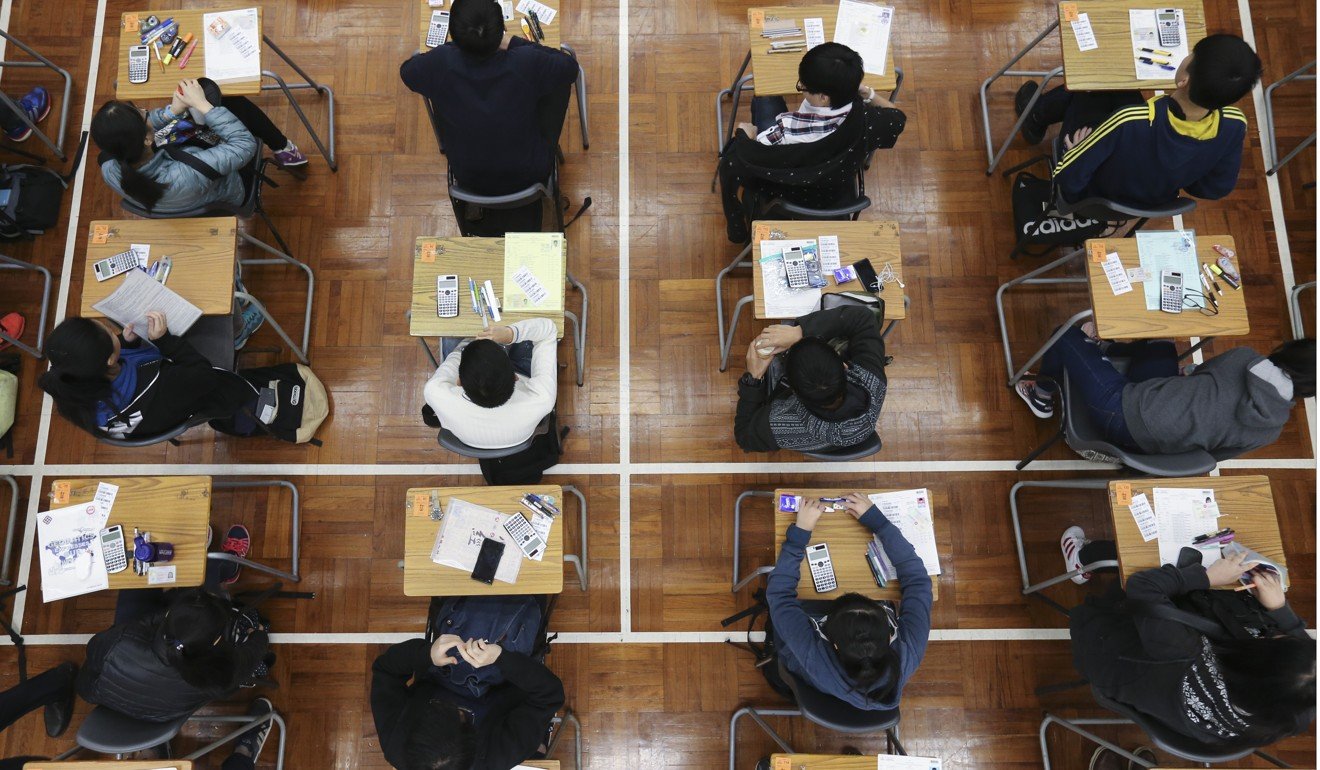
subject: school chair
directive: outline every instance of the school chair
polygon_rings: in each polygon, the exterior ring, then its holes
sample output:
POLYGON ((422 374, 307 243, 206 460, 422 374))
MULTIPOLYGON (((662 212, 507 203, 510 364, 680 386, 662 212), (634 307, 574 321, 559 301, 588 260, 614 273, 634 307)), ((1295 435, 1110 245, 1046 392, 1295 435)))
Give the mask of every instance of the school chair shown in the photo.
POLYGON ((187 722, 230 723, 238 725, 233 731, 187 755, 181 759, 195 760, 236 739, 250 729, 270 721, 278 725, 280 737, 275 769, 283 770, 287 729, 284 720, 276 710, 267 715, 255 717, 244 715, 199 715, 195 713, 166 722, 149 722, 133 718, 103 706, 95 706, 84 720, 75 737, 76 745, 56 758, 57 762, 68 759, 86 750, 122 759, 129 754, 169 743, 187 722))
POLYGON ((0 562, 0 586, 10 586, 13 582, 9 577, 9 569, 11 561, 13 541, 18 513, 18 507, 20 492, 16 478, 10 475, 0 475, 0 481, 4 481, 10 488, 11 492, 8 522, 6 526, 6 534, 3 558, 0 562))
POLYGON ((1117 559, 1105 559, 1085 564, 1076 569, 1033 584, 1029 576, 1022 526, 1020 521, 1019 494, 1022 489, 1076 489, 1099 490, 1107 489, 1108 479, 1082 479, 1034 480, 1016 482, 1010 490, 1009 498, 1010 514, 1015 543, 1023 595, 1039 599, 1065 616, 1069 615, 1068 608, 1042 593, 1043 590, 1071 579, 1075 575, 1106 569, 1114 569, 1119 566, 1117 559))
MULTIPOLYGON (((0 29, 0 37, 32 57, 36 61, 20 61, 4 60, 0 61, 0 67, 49 69, 56 73, 63 81, 62 97, 58 100, 60 113, 59 122, 53 140, 20 109, 11 97, 0 91, 0 101, 28 128, 32 130, 32 134, 55 154, 62 161, 67 159, 64 149, 64 137, 68 121, 73 80, 69 72, 60 67, 3 29, 0 29)), ((10 146, 4 148, 30 158, 37 157, 10 146)))
POLYGON ((1314 291, 1316 284, 1314 280, 1306 283, 1294 285, 1290 291, 1289 298, 1291 310, 1291 322, 1294 339, 1300 339, 1306 336, 1302 315, 1302 310, 1300 302, 1300 295, 1303 291, 1310 290, 1314 291))
POLYGON ((100 431, 91 431, 98 442, 113 446, 134 448, 150 446, 164 442, 168 442, 174 446, 181 446, 178 437, 193 428, 207 423, 217 416, 200 414, 192 416, 175 427, 157 434, 140 436, 131 434, 126 438, 117 438, 109 436, 100 431))
POLYGON ((1270 167, 1266 172, 1266 176, 1273 176, 1304 149, 1316 142, 1317 133, 1314 131, 1296 147, 1280 160, 1279 156, 1273 107, 1273 93, 1279 87, 1293 81, 1316 81, 1316 73, 1304 74, 1308 70, 1314 70, 1318 62, 1314 60, 1264 88, 1265 107, 1263 120, 1265 129, 1269 139, 1268 147, 1270 167))
POLYGON ((239 228, 238 235, 240 240, 273 256, 264 258, 237 259, 235 282, 235 298, 256 308, 304 366, 309 364, 308 353, 315 278, 312 267, 290 256, 291 250, 265 210, 262 200, 262 185, 279 186, 264 172, 273 162, 258 151, 249 167, 243 173, 247 195, 242 204, 237 205, 215 202, 189 210, 175 213, 162 213, 149 211, 126 198, 121 200, 121 208, 128 212, 147 219, 166 219, 217 216, 232 216, 248 221, 255 215, 261 218, 273 235, 279 248, 275 248, 239 228), (248 292, 242 281, 242 267, 247 266, 265 266, 288 265, 300 269, 307 277, 301 345, 296 344, 265 307, 248 292))
POLYGON ((504 448, 485 449, 474 447, 465 443, 442 425, 439 431, 438 440, 440 446, 450 451, 465 457, 476 459, 498 459, 515 455, 528 449, 537 438, 548 433, 555 412, 551 412, 539 423, 531 437, 517 445, 504 448))

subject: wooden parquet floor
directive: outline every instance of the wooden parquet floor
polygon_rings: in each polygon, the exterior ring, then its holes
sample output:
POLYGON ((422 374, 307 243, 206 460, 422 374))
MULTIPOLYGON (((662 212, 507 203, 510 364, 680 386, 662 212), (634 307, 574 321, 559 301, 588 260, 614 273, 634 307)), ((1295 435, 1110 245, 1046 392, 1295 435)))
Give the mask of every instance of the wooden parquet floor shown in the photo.
MULTIPOLYGON (((562 183, 575 208, 588 195, 593 206, 569 231, 570 269, 590 290, 586 385, 561 368, 559 420, 571 428, 563 464, 547 480, 578 485, 589 499, 590 590, 583 594, 568 573, 551 628, 563 634, 549 657, 583 726, 585 767, 712 769, 727 766, 728 717, 743 704, 785 707, 718 622, 751 602, 751 589, 730 593, 733 503, 740 491, 780 486, 929 487, 943 569, 929 655, 904 694, 902 732, 909 753, 942 757, 948 770, 1040 768, 1038 729, 1043 714, 1101 716, 1085 689, 1038 697, 1035 688, 1074 679, 1063 616, 1021 595, 1006 498, 1017 479, 1112 475, 1083 467, 1062 444, 1026 475, 1011 466, 1054 428, 1033 418, 1007 388, 992 304, 996 286, 1040 262, 1006 258, 1014 239, 1008 181, 986 176, 976 91, 980 83, 1050 21, 1053 3, 1006 0, 895 2, 894 57, 906 74, 899 100, 909 122, 895 149, 878 153, 865 182, 874 206, 862 216, 899 222, 910 312, 890 337, 890 389, 880 425, 886 448, 872 463, 833 469, 802 464, 796 455, 747 456, 731 438, 741 352, 762 324, 743 316, 728 372, 720 373, 711 279, 735 256, 710 182, 715 160, 714 93, 731 81, 746 50, 746 0, 563 0, 562 33, 587 71, 592 146, 583 151, 574 108, 564 129, 562 183)), ((407 331, 412 242, 419 235, 457 235, 439 155, 422 106, 395 74, 416 43, 418 3, 395 0, 275 0, 264 5, 265 30, 306 70, 335 89, 339 171, 331 174, 282 97, 259 100, 313 159, 305 182, 279 175, 266 205, 295 253, 317 270, 310 357, 335 402, 319 448, 232 439, 198 428, 176 446, 128 450, 103 446, 42 410, 36 361, 23 359, 14 455, 0 463, 21 485, 13 576, 30 587, 21 612, 31 672, 83 656, 82 641, 111 623, 114 596, 101 594, 43 605, 37 568, 19 574, 26 529, 56 476, 197 472, 295 481, 302 496, 301 585, 315 600, 272 602, 267 609, 278 632, 275 703, 289 723, 288 768, 385 769, 368 704, 371 662, 387 643, 421 631, 427 601, 402 595, 402 503, 408 486, 476 483, 476 464, 441 449, 418 416, 430 364, 407 331)), ((1224 201, 1202 202, 1185 226, 1235 236, 1245 269, 1251 335, 1210 344, 1208 354, 1245 344, 1264 351, 1290 336, 1285 271, 1299 284, 1316 278, 1316 153, 1308 148, 1268 184, 1253 103, 1242 104, 1252 122, 1238 189, 1224 201)), ((135 0, 4 0, 8 31, 72 72, 69 146, 88 115, 113 94, 119 14, 141 9, 135 0)), ((1316 625, 1316 472, 1306 413, 1301 406, 1278 442, 1224 467, 1224 474, 1264 473, 1271 478, 1293 582, 1290 599, 1312 629, 1316 625)), ((57 277, 51 311, 79 305, 87 221, 125 216, 95 170, 95 148, 54 229, 34 242, 2 244, 3 253, 44 265, 57 277)), ((1315 57, 1315 3, 1292 0, 1250 0, 1250 23, 1270 83, 1315 57)), ((1032 577, 1058 572, 1057 534, 1071 522, 1101 536, 1107 515, 1094 495, 1040 491, 1024 497, 1024 534, 1032 577)), ((213 524, 246 523, 255 534, 254 558, 285 569, 291 561, 286 496, 251 490, 218 493, 213 524)), ((1022 292, 1008 307, 1020 355, 1087 301, 1078 291, 1022 292)), ((248 283, 296 336, 304 283, 291 269, 254 268, 248 283)), ((1315 88, 1303 83, 1279 90, 1275 104, 1279 143, 1285 152, 1314 130, 1315 88)), ((777 542, 762 500, 744 511, 740 552, 744 571, 772 562, 777 542)), ((63 751, 71 739, 48 740, 36 715, 0 733, 0 756, 63 751)), ((35 324, 37 279, 0 271, 0 313, 18 310, 35 324)), ((823 752, 883 746, 778 720, 793 745, 823 752)), ((1247 0, 1205 0, 1210 30, 1242 32, 1247 0)), ((1057 768, 1085 768, 1091 749, 1056 731, 1049 738, 1057 768)), ((745 722, 736 736, 740 769, 774 748, 769 739, 745 722)), ((1285 761, 1315 767, 1315 728, 1275 747, 1285 761)), ((265 328, 252 339, 245 366, 290 360, 265 328)), ((1072 605, 1108 585, 1106 577, 1049 589, 1053 598, 1072 605)), ((11 96, 51 79, 36 70, 9 69, 2 85, 11 96)), ((1001 133, 1010 123, 1013 81, 997 84, 992 120, 1001 133)), ((0 689, 17 682, 16 652, 0 645, 0 689)), ((1053 39, 1023 64, 1052 64, 1060 55, 1053 39)), ((201 0, 158 0, 152 10, 215 5, 201 0)), ((303 94, 313 125, 325 129, 323 104, 303 94)), ((750 291, 750 276, 735 274, 726 287, 734 298, 750 291)), ((1303 295, 1303 323, 1316 329, 1314 293, 1303 295)), ((1135 730, 1104 732, 1130 747, 1145 742, 1135 730)), ((1006 168, 1036 151, 1017 143, 1000 166, 1006 168)), ((180 742, 193 746, 212 734, 191 730, 180 742)), ((10 499, 0 483, 0 513, 10 499)))

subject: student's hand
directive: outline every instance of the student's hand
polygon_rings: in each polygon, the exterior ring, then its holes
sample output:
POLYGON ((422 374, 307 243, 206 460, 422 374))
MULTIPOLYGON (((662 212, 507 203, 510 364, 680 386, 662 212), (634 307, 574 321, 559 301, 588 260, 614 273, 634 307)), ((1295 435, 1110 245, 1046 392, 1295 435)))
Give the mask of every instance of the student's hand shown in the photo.
POLYGON ((1266 610, 1276 610, 1282 608, 1286 604, 1282 581, 1279 575, 1271 570, 1261 568, 1252 573, 1252 581, 1255 587, 1256 598, 1266 610))
POLYGON ((762 356, 758 349, 758 340, 754 339, 749 345, 746 357, 746 369, 754 378, 761 379, 764 377, 768 368, 772 357, 768 356, 762 356))
POLYGON ((1071 135, 1064 137, 1064 143, 1065 149, 1071 149, 1081 143, 1093 130, 1089 127, 1082 127, 1071 135))
POLYGON ((1243 552, 1232 556, 1227 556, 1216 562, 1206 569, 1207 577, 1211 586, 1225 586, 1237 584, 1245 569, 1243 565, 1247 553, 1243 552))
POLYGON ((184 105, 195 109, 202 115, 207 114, 213 106, 206 97, 201 85, 197 79, 185 79, 179 83, 179 92, 184 105))
POLYGON ((851 492, 844 496, 843 505, 854 518, 859 519, 872 507, 873 503, 864 493, 858 492, 851 492))
POLYGON ((147 339, 153 341, 158 339, 168 333, 168 328, 165 314, 159 311, 149 311, 146 313, 147 323, 147 339))
POLYGON ((176 88, 176 90, 172 97, 170 107, 171 112, 176 116, 182 116, 186 111, 188 105, 184 101, 182 95, 183 93, 182 82, 176 88))
POLYGON ((775 353, 784 352, 803 337, 803 329, 799 326, 792 326, 784 324, 775 324, 765 328, 758 337, 756 341, 757 346, 763 348, 773 348, 775 353))
POLYGON ((817 498, 808 498, 803 500, 796 519, 796 526, 801 529, 808 531, 812 531, 819 519, 825 512, 823 504, 817 498))
POLYGON ((503 51, 507 51, 513 37, 512 33, 506 32, 502 39, 500 44, 499 49, 503 51))
POLYGON ((463 659, 475 668, 480 668, 494 663, 503 651, 499 645, 479 639, 471 639, 456 648, 463 659))
POLYGON ((508 345, 513 344, 515 337, 514 330, 509 326, 492 326, 487 328, 483 328, 477 335, 477 339, 490 339, 502 345, 508 345))
POLYGON ((759 132, 758 128, 754 124, 746 122, 740 122, 737 128, 750 138, 755 139, 759 132))
POLYGON ((461 637, 451 634, 446 634, 440 636, 431 646, 430 654, 431 662, 438 667, 455 665, 459 659, 449 654, 463 644, 461 637))
POLYGON ((133 324, 129 324, 123 328, 121 335, 125 343, 133 343, 139 338, 136 332, 135 332, 133 324))

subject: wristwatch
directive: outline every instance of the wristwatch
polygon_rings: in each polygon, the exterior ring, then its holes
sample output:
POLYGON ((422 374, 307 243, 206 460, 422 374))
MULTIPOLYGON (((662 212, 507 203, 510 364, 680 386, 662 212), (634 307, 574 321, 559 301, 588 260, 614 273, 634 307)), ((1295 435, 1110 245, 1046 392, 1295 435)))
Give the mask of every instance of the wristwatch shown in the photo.
POLYGON ((763 378, 754 377, 750 372, 745 372, 740 378, 739 385, 757 388, 763 384, 763 378))
POLYGON ((876 93, 875 88, 868 86, 868 93, 864 100, 865 104, 866 103, 870 105, 876 93))

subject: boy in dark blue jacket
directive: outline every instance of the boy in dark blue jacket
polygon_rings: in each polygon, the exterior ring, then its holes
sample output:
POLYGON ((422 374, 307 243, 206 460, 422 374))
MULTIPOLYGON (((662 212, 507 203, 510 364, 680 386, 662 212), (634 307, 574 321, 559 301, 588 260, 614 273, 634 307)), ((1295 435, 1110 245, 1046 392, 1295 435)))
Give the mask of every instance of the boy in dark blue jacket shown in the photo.
MULTIPOLYGON (((1230 106, 1248 94, 1259 78, 1262 64, 1253 50, 1238 36, 1219 34, 1203 38, 1179 66, 1174 76, 1177 89, 1171 93, 1143 101, 1139 91, 1073 94, 1061 86, 1045 94, 1035 106, 1021 130, 1028 142, 1039 143, 1050 124, 1062 121, 1061 138, 1065 151, 1052 173, 1064 201, 1076 202, 1094 196, 1134 206, 1167 204, 1184 191, 1198 198, 1214 200, 1227 196, 1236 184, 1247 127, 1246 117, 1240 109, 1230 106)), ((1021 108, 1038 86, 1031 81, 1018 91, 1017 103, 1021 108)))
POLYGON ((902 592, 901 612, 895 612, 892 606, 851 592, 832 601, 823 617, 809 612, 797 596, 802 561, 814 526, 824 511, 818 499, 803 500, 795 525, 790 525, 777 563, 768 580, 766 594, 778 652, 789 671, 814 688, 866 711, 892 710, 898 707, 903 687, 916 670, 924 656, 930 630, 933 590, 924 563, 901 533, 862 493, 849 493, 843 503, 851 515, 878 536, 897 573, 902 592))

